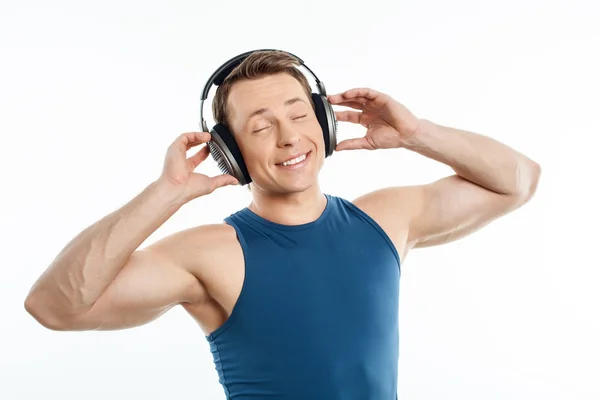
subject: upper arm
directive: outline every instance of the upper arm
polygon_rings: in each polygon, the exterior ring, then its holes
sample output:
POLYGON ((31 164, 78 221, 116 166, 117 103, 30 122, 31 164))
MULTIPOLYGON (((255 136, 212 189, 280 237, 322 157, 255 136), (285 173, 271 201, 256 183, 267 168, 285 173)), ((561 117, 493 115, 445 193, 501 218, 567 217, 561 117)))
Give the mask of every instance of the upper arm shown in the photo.
POLYGON ((123 329, 141 325, 153 321, 170 309, 179 304, 200 302, 206 297, 205 289, 186 263, 200 263, 200 252, 192 252, 189 243, 192 235, 192 230, 177 233, 162 239, 151 245, 133 253, 128 262, 87 313, 81 315, 74 324, 82 329, 105 330, 123 329))
POLYGON ((403 258, 410 249, 437 245, 454 241, 478 230, 497 218, 519 207, 527 199, 522 196, 504 195, 488 190, 457 175, 452 175, 425 185, 385 188, 362 196, 355 200, 356 204, 372 215, 390 235, 403 258))
POLYGON ((482 228, 503 215, 519 207, 523 202, 523 196, 501 194, 488 190, 457 175, 453 175, 414 189, 412 194, 406 194, 413 199, 408 209, 410 213, 407 241, 408 246, 412 248, 426 247, 451 242, 466 236, 482 228))

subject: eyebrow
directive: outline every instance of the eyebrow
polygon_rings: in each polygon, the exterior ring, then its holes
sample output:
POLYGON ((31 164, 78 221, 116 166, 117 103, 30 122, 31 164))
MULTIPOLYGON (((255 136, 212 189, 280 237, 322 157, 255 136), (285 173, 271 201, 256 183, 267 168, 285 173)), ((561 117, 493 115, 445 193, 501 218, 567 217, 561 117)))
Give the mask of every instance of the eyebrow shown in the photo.
MULTIPOLYGON (((294 97, 285 101, 284 104, 286 106, 292 105, 298 102, 302 102, 306 103, 302 98, 298 97, 294 97)), ((264 113, 268 111, 268 108, 261 108, 254 111, 250 114, 248 116, 246 120, 248 120, 257 115, 263 114, 264 113)))

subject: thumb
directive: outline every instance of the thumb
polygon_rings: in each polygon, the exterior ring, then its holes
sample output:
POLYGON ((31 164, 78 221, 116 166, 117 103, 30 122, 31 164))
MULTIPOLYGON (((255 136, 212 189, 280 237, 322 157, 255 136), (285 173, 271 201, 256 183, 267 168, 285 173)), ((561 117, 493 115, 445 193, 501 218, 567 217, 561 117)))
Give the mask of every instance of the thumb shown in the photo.
POLYGON ((362 137, 364 138, 350 139, 344 140, 337 144, 335 151, 351 150, 368 149, 372 149, 371 145, 367 142, 366 138, 362 137))
POLYGON ((223 175, 218 175, 214 177, 210 178, 211 188, 211 192, 217 189, 218 188, 229 185, 235 185, 239 183, 237 179, 231 175, 227 174, 221 174, 223 175))

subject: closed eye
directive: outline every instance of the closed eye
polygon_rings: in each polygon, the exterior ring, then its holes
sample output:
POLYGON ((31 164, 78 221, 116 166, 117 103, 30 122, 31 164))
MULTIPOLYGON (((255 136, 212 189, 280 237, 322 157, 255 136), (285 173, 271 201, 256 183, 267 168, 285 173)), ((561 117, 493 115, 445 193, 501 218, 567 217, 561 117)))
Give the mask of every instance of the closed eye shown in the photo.
POLYGON ((268 126, 267 126, 263 128, 256 130, 253 131, 253 133, 257 133, 267 129, 271 127, 270 125, 268 126))
MULTIPOLYGON (((271 127, 271 125, 270 125, 263 128, 256 130, 253 131, 253 133, 257 133, 267 129, 271 127)), ((306 113, 305 115, 303 115, 293 118, 293 120, 297 120, 302 119, 308 116, 307 115, 306 113)))

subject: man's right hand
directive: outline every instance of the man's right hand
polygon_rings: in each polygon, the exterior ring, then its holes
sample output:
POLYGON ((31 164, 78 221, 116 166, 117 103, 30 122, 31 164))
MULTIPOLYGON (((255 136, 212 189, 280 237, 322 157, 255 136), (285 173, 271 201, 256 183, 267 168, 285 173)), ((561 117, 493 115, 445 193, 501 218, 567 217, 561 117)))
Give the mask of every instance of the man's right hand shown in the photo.
POLYGON ((197 146, 202 145, 211 140, 211 135, 207 132, 188 132, 180 135, 169 147, 166 154, 162 173, 158 181, 160 185, 165 185, 173 195, 183 203, 188 202, 198 197, 211 193, 218 188, 229 185, 234 185, 238 184, 237 179, 228 174, 224 174, 213 177, 209 177, 203 174, 194 172, 197 167, 210 155, 209 148, 205 145, 193 155, 187 159, 187 151, 197 146))

